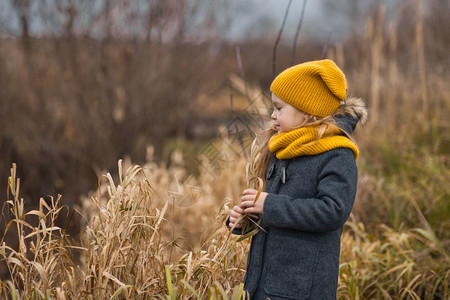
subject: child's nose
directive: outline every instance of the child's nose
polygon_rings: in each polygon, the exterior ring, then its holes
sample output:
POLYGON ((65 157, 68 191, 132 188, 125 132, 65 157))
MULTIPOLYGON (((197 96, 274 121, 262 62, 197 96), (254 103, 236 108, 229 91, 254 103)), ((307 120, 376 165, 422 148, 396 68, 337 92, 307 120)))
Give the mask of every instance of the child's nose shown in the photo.
POLYGON ((274 110, 271 115, 271 119, 276 120, 276 117, 275 110, 274 110))

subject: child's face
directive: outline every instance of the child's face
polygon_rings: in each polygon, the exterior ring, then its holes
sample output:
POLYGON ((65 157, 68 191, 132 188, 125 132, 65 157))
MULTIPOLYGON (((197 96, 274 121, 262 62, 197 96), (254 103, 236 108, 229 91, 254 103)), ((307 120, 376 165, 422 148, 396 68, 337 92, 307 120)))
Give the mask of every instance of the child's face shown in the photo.
POLYGON ((289 104, 285 102, 274 94, 272 92, 272 102, 274 109, 273 114, 272 112, 271 118, 275 121, 276 125, 276 130, 278 130, 278 133, 287 132, 300 127, 304 122, 306 118, 305 113, 297 109, 289 104))

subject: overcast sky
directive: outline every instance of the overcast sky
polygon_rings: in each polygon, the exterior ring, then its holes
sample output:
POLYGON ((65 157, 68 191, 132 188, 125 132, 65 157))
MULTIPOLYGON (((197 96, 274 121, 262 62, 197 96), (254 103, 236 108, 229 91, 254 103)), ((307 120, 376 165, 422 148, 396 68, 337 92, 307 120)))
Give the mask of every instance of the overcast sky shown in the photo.
MULTIPOLYGON (((360 19, 357 20, 358 26, 356 30, 360 33, 364 32, 365 20, 369 10, 380 4, 386 6, 386 18, 387 22, 396 16, 398 12, 397 8, 408 3, 413 3, 413 1, 405 0, 307 0, 305 12, 301 30, 300 38, 305 37, 320 39, 329 39, 332 41, 340 40, 348 34, 351 28, 351 22, 357 19, 357 16, 353 16, 350 12, 349 3, 357 3, 360 11, 360 19), (332 3, 332 7, 325 5, 332 3)), ((276 35, 280 29, 289 0, 247 0, 246 3, 250 3, 251 10, 235 14, 235 26, 231 32, 234 37, 243 38, 254 36, 276 35)), ((293 0, 289 12, 285 27, 284 38, 290 39, 294 36, 301 14, 304 0, 293 0)), ((233 3, 242 3, 242 0, 229 0, 233 3)))
MULTIPOLYGON (((223 28, 221 34, 221 38, 244 39, 262 37, 270 38, 277 35, 283 20, 289 0, 226 0, 231 9, 221 15, 219 2, 212 1, 202 5, 216 7, 216 14, 230 20, 230 25, 223 28)), ((333 41, 341 40, 349 32, 351 20, 344 6, 354 0, 307 0, 301 31, 300 38, 329 39, 333 41), (335 4, 333 9, 325 9, 324 2, 335 4)), ((20 33, 19 17, 9 5, 12 0, 0 0, 0 26, 7 28, 6 32, 15 35, 20 33)), ((302 11, 304 0, 293 0, 290 9, 283 36, 284 39, 293 39, 302 11)), ((406 0, 359 0, 356 2, 362 11, 363 17, 368 8, 379 2, 387 6, 387 17, 395 11, 394 7, 406 0)), ((37 35, 44 29, 44 21, 32 17, 30 27, 30 34, 37 35)), ((364 19, 359 25, 359 31, 364 32, 364 19)), ((144 0, 130 0, 137 3, 144 0)), ((94 0, 101 4, 101 0, 94 0)), ((208 7, 203 11, 208 12, 208 7)), ((130 23, 124 23, 123 27, 130 23)))
MULTIPOLYGON (((252 4, 253 10, 242 20, 237 20, 237 24, 232 32, 234 36, 239 37, 269 35, 276 35, 280 29, 286 10, 289 0, 249 0, 252 4)), ((329 36, 333 40, 340 39, 348 33, 350 22, 342 15, 342 11, 337 12, 331 16, 328 11, 324 11, 324 0, 310 0, 306 2, 305 12, 302 25, 300 37, 312 37, 326 40, 329 36)), ((283 34, 284 38, 291 38, 294 36, 302 11, 304 0, 293 0, 291 5, 283 34)), ((344 0, 337 0, 343 3, 347 1, 344 0)), ((241 0, 230 0, 236 2, 241 0)), ((367 0, 363 0, 362 2, 367 2, 367 0)))
MULTIPOLYGON (((242 12, 245 16, 236 15, 232 32, 233 37, 241 38, 250 36, 273 35, 278 33, 284 17, 289 0, 248 0, 251 4, 250 11, 242 12)), ((323 1, 317 0, 310 0, 306 2, 304 20, 303 18, 302 32, 308 31, 313 28, 312 24, 318 23, 321 15, 320 11, 323 1)), ((289 12, 285 27, 285 34, 288 38, 294 35, 301 15, 303 4, 303 0, 293 0, 289 12)), ((326 30, 322 21, 322 30, 326 30)), ((233 2, 239 2, 239 0, 230 0, 233 2)))

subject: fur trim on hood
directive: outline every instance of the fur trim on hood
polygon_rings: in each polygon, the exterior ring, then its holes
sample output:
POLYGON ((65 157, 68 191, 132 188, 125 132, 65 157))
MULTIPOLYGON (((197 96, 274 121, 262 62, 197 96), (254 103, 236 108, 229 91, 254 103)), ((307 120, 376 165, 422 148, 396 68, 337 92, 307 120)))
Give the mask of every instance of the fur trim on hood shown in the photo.
POLYGON ((362 126, 367 122, 368 114, 365 103, 362 99, 354 97, 348 97, 344 102, 333 114, 339 127, 349 134, 352 134, 356 127, 359 122, 362 126))
POLYGON ((365 102, 360 98, 352 97, 348 97, 344 102, 336 111, 333 115, 345 115, 349 116, 353 118, 358 118, 361 125, 363 125, 367 122, 368 114, 365 102))

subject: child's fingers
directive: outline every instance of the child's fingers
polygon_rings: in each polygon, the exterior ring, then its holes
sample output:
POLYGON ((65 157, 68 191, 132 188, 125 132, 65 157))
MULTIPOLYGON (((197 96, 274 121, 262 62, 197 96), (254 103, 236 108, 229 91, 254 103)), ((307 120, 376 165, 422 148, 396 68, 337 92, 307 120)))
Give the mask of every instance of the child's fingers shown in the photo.
POLYGON ((231 216, 232 215, 237 215, 242 213, 243 209, 240 207, 235 207, 229 212, 231 216))
POLYGON ((242 213, 245 213, 245 209, 250 208, 248 207, 252 207, 254 206, 254 202, 253 200, 255 199, 250 198, 248 199, 246 199, 241 202, 240 207, 242 209, 242 213))
POLYGON ((239 224, 231 223, 230 221, 229 226, 229 228, 236 228, 234 229, 238 228, 242 228, 242 223, 237 223, 239 224))
POLYGON ((263 209, 262 206, 257 203, 255 203, 252 201, 245 201, 241 203, 241 207, 244 209, 244 213, 246 214, 251 213, 256 213, 261 214, 263 213, 263 209))
POLYGON ((241 215, 242 214, 235 211, 231 211, 230 214, 230 220, 231 218, 236 219, 238 219, 241 215))
POLYGON ((251 203, 255 202, 256 194, 253 194, 249 195, 245 195, 241 197, 241 205, 240 205, 242 208, 242 203, 245 202, 250 201, 251 203))
POLYGON ((244 209, 239 206, 234 206, 232 210, 233 211, 237 213, 241 214, 245 211, 242 210, 244 209))
MULTIPOLYGON (((230 223, 236 223, 238 219, 242 219, 241 217, 244 212, 244 209, 238 206, 236 206, 230 211, 229 216, 230 214, 230 223)), ((242 222, 242 221, 243 220, 239 221, 242 222)))
POLYGON ((239 228, 242 227, 243 223, 243 219, 239 220, 240 215, 241 217, 240 213, 237 217, 231 216, 230 215, 229 222, 229 226, 231 229, 234 225, 235 228, 239 228))
POLYGON ((236 218, 230 217, 230 223, 237 224, 243 224, 243 219, 236 218))
POLYGON ((255 213, 260 213, 257 207, 249 207, 245 209, 245 213, 250 213, 248 214, 255 213))
POLYGON ((242 194, 243 196, 248 195, 255 195, 259 192, 257 190, 253 189, 247 189, 245 190, 244 190, 242 194))

